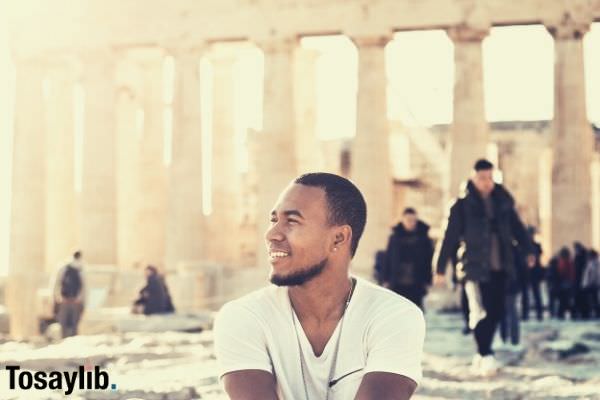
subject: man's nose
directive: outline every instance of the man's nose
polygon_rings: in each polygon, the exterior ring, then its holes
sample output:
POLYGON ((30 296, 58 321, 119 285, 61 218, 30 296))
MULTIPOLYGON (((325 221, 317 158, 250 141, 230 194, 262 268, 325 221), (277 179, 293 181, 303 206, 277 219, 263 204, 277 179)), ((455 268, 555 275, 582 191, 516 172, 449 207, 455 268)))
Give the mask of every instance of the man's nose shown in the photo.
POLYGON ((267 242, 278 241, 282 241, 284 237, 279 228, 279 224, 277 223, 272 223, 272 224, 266 231, 264 237, 266 241, 267 242))

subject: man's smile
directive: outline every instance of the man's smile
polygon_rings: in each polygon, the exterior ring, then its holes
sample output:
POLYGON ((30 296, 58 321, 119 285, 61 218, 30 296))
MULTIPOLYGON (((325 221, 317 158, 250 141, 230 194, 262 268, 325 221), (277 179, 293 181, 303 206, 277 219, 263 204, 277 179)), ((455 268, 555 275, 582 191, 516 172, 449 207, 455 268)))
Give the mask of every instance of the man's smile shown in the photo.
POLYGON ((277 262, 286 258, 290 256, 290 252, 279 250, 272 249, 270 250, 269 251, 269 258, 272 263, 277 262))

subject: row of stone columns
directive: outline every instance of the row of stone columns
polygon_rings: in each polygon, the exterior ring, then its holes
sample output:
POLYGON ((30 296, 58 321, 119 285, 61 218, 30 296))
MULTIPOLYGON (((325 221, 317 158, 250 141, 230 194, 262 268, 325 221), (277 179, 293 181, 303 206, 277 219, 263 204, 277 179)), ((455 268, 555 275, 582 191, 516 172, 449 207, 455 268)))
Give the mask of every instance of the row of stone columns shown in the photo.
MULTIPOLYGON (((554 116, 551 141, 552 154, 551 161, 552 178, 549 192, 539 194, 550 198, 550 228, 545 230, 549 235, 550 253, 576 240, 590 246, 592 238, 591 215, 592 200, 591 189, 592 185, 591 176, 593 145, 593 134, 586 114, 584 69, 582 40, 592 21, 576 21, 567 15, 562 21, 546 25, 555 40, 555 65, 554 116)), ((450 28, 448 32, 455 45, 455 64, 454 115, 448 149, 450 166, 448 194, 453 198, 458 194, 460 184, 469 174, 475 159, 485 156, 488 139, 488 125, 485 119, 483 95, 482 41, 487 35, 489 30, 464 26, 450 28)))
MULTIPOLYGON (((213 51, 211 58, 214 67, 213 108, 213 179, 214 213, 208 219, 202 215, 202 152, 199 74, 198 64, 203 49, 189 49, 175 53, 176 82, 172 105, 174 116, 172 164, 167 170, 163 162, 163 122, 165 105, 162 82, 162 54, 142 52, 123 62, 114 62, 113 54, 85 55, 80 79, 85 95, 82 192, 77 196, 68 189, 73 178, 72 150, 73 132, 70 82, 60 71, 52 75, 46 127, 41 117, 45 110, 41 95, 43 74, 40 64, 18 63, 14 150, 11 240, 11 276, 20 288, 35 288, 35 272, 49 260, 73 245, 82 248, 89 263, 127 265, 141 258, 172 266, 181 261, 211 260, 234 263, 240 261, 236 256, 236 229, 240 221, 239 209, 240 183, 235 167, 233 112, 233 54, 213 51), (64 159, 55 154, 62 150, 64 159), (57 250, 49 250, 58 242, 57 250)), ((264 82, 263 131, 252 136, 254 159, 252 164, 256 178, 257 265, 266 266, 266 254, 262 237, 268 224, 269 212, 284 185, 319 159, 298 158, 298 150, 309 151, 315 137, 300 137, 295 113, 302 109, 294 82, 295 38, 282 38, 258 43, 264 52, 264 82)), ((368 222, 354 265, 364 272, 370 269, 374 252, 385 244, 392 216, 392 190, 386 98, 385 46, 390 38, 384 35, 353 37, 358 51, 358 84, 356 136, 353 144, 350 176, 363 192, 368 204, 368 222)), ((554 143, 553 230, 557 244, 562 233, 589 243, 589 163, 591 152, 589 128, 585 117, 581 34, 581 29, 563 29, 554 33, 557 43, 556 103, 554 143), (571 221, 562 218, 565 209, 571 221)), ((483 76, 481 60, 481 41, 488 31, 461 26, 448 30, 455 44, 456 75, 453 125, 450 140, 450 193, 456 193, 458 183, 467 176, 475 159, 484 156, 488 137, 483 106, 483 76)), ((26 332, 33 326, 31 319, 16 311, 13 333, 26 332)), ((25 310, 23 304, 14 301, 13 306, 25 310)))
MULTIPOLYGON (((576 21, 567 15, 562 21, 548 25, 548 29, 555 39, 556 54, 555 75, 555 108, 551 144, 553 156, 551 192, 540 194, 550 197, 551 211, 550 243, 553 251, 576 240, 591 246, 592 183, 591 177, 593 146, 593 136, 586 114, 584 69, 582 39, 592 21, 576 21)), ((391 220, 389 136, 386 114, 386 82, 384 50, 388 37, 355 38, 359 61, 358 75, 359 81, 356 135, 352 151, 352 177, 362 190, 369 206, 367 226, 355 264, 365 269, 370 268, 375 251, 384 246, 391 220)), ((454 198, 459 195, 460 185, 469 175, 475 160, 486 156, 489 130, 485 115, 483 82, 482 41, 489 33, 489 28, 460 25, 451 28, 447 31, 455 46, 455 74, 453 120, 447 147, 449 164, 447 196, 454 198)))

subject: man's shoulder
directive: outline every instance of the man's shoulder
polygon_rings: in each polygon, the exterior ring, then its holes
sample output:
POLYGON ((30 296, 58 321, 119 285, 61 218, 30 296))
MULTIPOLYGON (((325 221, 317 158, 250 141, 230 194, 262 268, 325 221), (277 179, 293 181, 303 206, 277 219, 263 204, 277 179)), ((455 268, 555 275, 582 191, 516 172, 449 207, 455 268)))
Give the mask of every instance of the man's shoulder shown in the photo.
POLYGON ((366 336, 372 344, 389 337, 394 334, 423 336, 425 331, 425 319, 421 310, 412 302, 404 297, 384 288, 368 283, 363 290, 364 298, 360 301, 370 301, 370 303, 360 308, 358 313, 360 321, 355 320, 355 323, 360 324, 366 336))
POLYGON ((450 207, 451 212, 454 211, 462 212, 462 207, 464 207, 464 203, 467 201, 467 197, 459 197, 455 199, 454 200, 450 207))
POLYGON ((421 313, 420 309, 412 302, 406 298, 390 290, 377 285, 361 278, 359 281, 361 285, 363 296, 362 301, 369 305, 371 314, 372 316, 376 316, 380 312, 386 313, 395 312, 413 314, 417 314, 421 313))
POLYGON ((279 288, 275 286, 270 285, 251 292, 243 296, 225 303, 219 312, 219 315, 232 313, 241 314, 250 314, 256 316, 272 313, 276 309, 281 307, 281 300, 283 288, 279 288))

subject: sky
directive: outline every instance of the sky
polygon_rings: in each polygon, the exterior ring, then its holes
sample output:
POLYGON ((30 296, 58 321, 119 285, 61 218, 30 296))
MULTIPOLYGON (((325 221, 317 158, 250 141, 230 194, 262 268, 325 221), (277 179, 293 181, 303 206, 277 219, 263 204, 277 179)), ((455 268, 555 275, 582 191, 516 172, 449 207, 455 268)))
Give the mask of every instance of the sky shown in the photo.
MULTIPOLYGON (((483 43, 484 91, 486 118, 490 121, 523 120, 550 120, 553 113, 553 73, 554 47, 553 40, 542 25, 494 27, 483 43)), ((413 32, 398 32, 386 48, 386 71, 388 82, 388 117, 412 126, 427 127, 436 124, 452 123, 452 95, 454 75, 453 44, 443 30, 413 32)), ((303 47, 317 50, 321 53, 317 60, 317 136, 321 139, 348 138, 354 136, 355 124, 357 77, 357 53, 352 41, 342 36, 304 38, 301 43, 303 47)), ((234 69, 235 73, 236 157, 240 171, 248 170, 248 155, 246 149, 247 128, 261 130, 262 81, 263 57, 258 49, 247 48, 241 52, 234 69)), ((14 89, 14 69, 10 58, 8 38, 0 11, 0 89, 0 145, 0 272, 7 265, 10 164, 12 121, 12 96, 14 89)), ((584 39, 584 55, 588 119, 600 126, 600 23, 594 23, 584 39)), ((201 68, 201 88, 203 99, 203 140, 209 145, 212 135, 210 124, 211 66, 203 62, 201 68)), ((205 182, 211 182, 210 154, 204 154, 203 170, 205 182)), ((165 128, 165 163, 170 162, 170 128, 165 128)), ((165 63, 166 81, 173 81, 172 60, 165 63)), ((205 190, 206 214, 210 213, 210 188, 205 190)), ((167 121, 172 114, 168 99, 164 104, 167 121)))

